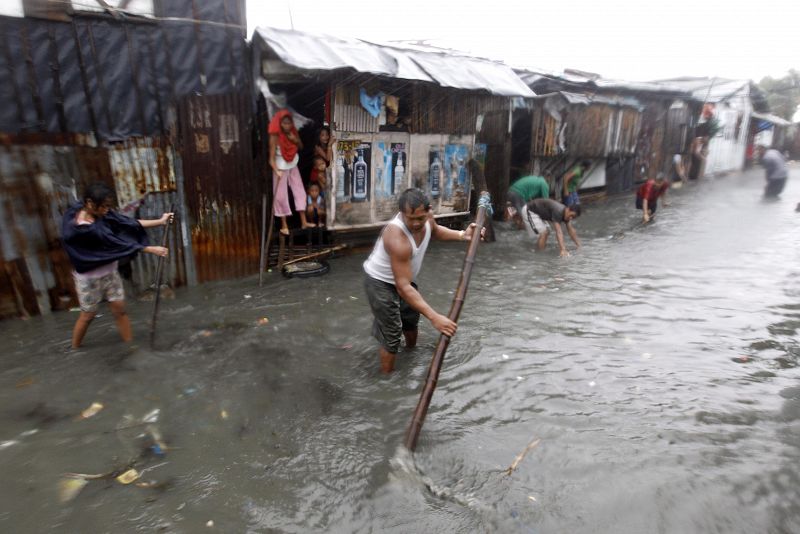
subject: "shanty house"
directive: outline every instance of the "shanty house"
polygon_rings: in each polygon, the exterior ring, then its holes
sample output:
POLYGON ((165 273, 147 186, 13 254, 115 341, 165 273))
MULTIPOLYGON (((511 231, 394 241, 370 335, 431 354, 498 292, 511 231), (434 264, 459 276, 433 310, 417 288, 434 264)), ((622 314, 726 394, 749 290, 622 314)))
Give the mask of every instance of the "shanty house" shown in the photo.
MULTIPOLYGON (((271 28, 258 28, 253 37, 253 56, 263 92, 273 109, 286 104, 312 123, 299 131, 307 147, 313 144, 317 129, 328 124, 337 140, 326 193, 329 229, 340 236, 354 230, 375 228, 387 222, 397 211, 397 197, 406 187, 420 187, 431 197, 436 218, 465 216, 469 211, 473 185, 468 163, 471 158, 485 165, 486 184, 496 201, 502 201, 508 185, 508 159, 509 117, 512 97, 531 97, 535 95, 510 68, 498 62, 419 47, 400 47, 271 28)), ((301 173, 304 158, 309 165, 309 154, 301 153, 301 173)))

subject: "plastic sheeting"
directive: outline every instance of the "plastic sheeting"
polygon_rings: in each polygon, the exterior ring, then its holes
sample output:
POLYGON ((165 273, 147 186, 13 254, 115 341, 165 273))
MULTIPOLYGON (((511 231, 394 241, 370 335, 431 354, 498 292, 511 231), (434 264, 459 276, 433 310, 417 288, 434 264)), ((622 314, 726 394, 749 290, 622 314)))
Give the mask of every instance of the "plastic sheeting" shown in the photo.
MULTIPOLYGON (((166 132, 170 121, 169 110, 177 99, 188 94, 219 94, 242 90, 247 86, 246 45, 238 29, 170 21, 137 23, 78 16, 69 23, 23 18, 0 17, 0 97, 5 104, 0 107, 0 132, 96 132, 98 138, 115 141, 135 135, 154 135, 166 132)), ((225 14, 200 12, 201 17, 221 17, 225 14)))
POLYGON ((441 86, 460 89, 487 91, 494 95, 531 97, 535 94, 514 72, 510 67, 498 62, 458 55, 390 47, 358 40, 350 40, 295 31, 270 28, 257 28, 253 37, 254 42, 269 48, 285 63, 297 68, 309 70, 332 70, 344 68, 351 68, 359 72, 374 74, 419 81, 434 82, 441 86))

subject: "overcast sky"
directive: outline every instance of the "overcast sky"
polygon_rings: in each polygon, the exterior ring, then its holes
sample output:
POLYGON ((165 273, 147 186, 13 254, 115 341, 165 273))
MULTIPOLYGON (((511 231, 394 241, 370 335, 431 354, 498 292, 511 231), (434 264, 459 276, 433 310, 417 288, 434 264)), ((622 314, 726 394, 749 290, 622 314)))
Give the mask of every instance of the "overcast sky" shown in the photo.
POLYGON ((790 68, 800 69, 800 0, 719 1, 681 0, 662 2, 647 0, 563 0, 551 1, 483 0, 414 0, 366 2, 303 0, 247 0, 248 36, 257 25, 290 29, 292 21, 296 30, 381 41, 425 39, 436 45, 445 46, 504 61, 512 66, 535 67, 559 72, 566 68, 575 68, 599 73, 606 77, 633 80, 645 80, 683 76, 716 76, 759 80, 764 76, 782 77, 790 68))

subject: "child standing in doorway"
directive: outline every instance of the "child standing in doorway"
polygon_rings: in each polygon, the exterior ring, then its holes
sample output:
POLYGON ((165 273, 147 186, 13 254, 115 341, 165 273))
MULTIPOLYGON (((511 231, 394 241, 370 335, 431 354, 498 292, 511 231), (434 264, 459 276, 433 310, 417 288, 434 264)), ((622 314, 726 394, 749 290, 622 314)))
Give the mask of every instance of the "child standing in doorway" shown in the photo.
POLYGON ((307 223, 306 214, 304 209, 306 197, 298 167, 299 157, 298 151, 303 145, 289 111, 284 109, 277 112, 270 122, 268 129, 269 137, 270 165, 273 171, 273 193, 274 197, 273 206, 275 216, 280 217, 281 223, 280 232, 285 235, 289 235, 289 230, 286 217, 292 214, 289 197, 289 189, 291 189, 295 204, 295 208, 300 208, 299 214, 302 228, 309 228, 315 225, 307 223))

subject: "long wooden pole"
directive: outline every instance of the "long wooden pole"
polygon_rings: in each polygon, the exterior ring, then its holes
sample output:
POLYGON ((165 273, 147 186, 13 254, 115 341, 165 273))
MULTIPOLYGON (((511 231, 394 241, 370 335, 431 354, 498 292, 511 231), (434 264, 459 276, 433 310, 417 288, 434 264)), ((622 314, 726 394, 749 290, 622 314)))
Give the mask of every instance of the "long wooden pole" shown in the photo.
POLYGON ((348 246, 343 244, 332 247, 313 253, 305 255, 283 263, 283 267, 284 266, 299 262, 306 260, 311 259, 343 249, 348 246))
POLYGON ((265 266, 265 253, 266 231, 267 203, 267 196, 265 192, 262 196, 262 213, 261 236, 260 248, 259 271, 259 287, 263 286, 263 277, 265 266))
MULTIPOLYGON (((404 444, 407 449, 414 451, 437 383, 443 360, 451 338, 441 333, 429 367, 427 377, 411 422, 407 430, 404 444)), ((452 321, 457 322, 464 302, 478 246, 481 239, 481 233, 486 217, 486 206, 479 205, 476 220, 476 227, 471 239, 464 262, 455 296, 448 316, 452 321)))
MULTIPOLYGON (((156 289, 154 305, 150 328, 150 344, 151 348, 154 347, 157 316, 160 300, 160 293, 164 262, 165 258, 161 255, 158 260, 155 279, 156 289)), ((168 222, 168 223, 163 233, 161 247, 167 247, 169 231, 173 223, 174 215, 168 222)), ((175 207, 173 203, 170 208, 170 212, 173 213, 175 207)))

